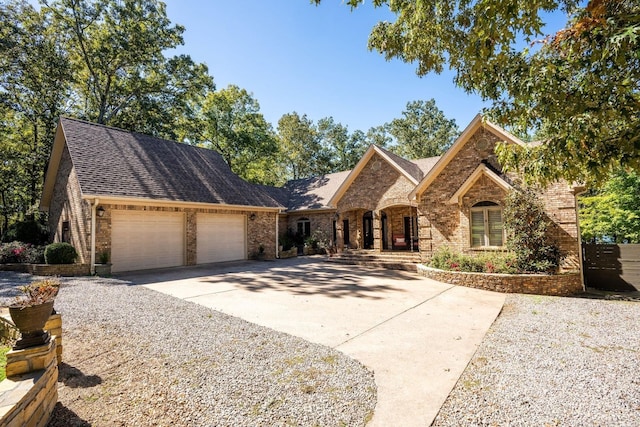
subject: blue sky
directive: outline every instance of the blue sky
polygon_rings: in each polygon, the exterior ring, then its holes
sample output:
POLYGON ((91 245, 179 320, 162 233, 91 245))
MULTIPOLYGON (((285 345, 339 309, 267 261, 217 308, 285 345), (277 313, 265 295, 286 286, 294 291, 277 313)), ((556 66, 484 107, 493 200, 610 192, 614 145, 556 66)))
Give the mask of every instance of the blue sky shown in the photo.
POLYGON ((320 6, 311 5, 308 0, 165 0, 168 16, 172 22, 185 26, 184 43, 176 52, 190 54, 195 61, 207 63, 218 89, 235 84, 251 92, 259 102, 265 118, 275 126, 283 114, 296 111, 314 120, 329 116, 348 127, 351 132, 357 129, 365 131, 400 116, 407 102, 434 98, 438 107, 463 129, 485 105, 478 96, 468 94, 453 85, 453 73, 433 74, 420 78, 415 73, 415 66, 396 60, 388 62, 378 53, 367 49, 368 36, 375 22, 395 19, 386 7, 374 9, 369 2, 353 11, 340 0, 324 0, 320 6))

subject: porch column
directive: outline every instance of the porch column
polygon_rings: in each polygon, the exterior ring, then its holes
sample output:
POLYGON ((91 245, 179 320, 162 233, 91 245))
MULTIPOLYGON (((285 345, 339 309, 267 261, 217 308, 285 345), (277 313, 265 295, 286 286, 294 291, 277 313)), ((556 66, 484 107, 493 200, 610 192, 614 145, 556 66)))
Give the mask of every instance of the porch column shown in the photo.
POLYGON ((373 241, 374 245, 373 247, 376 252, 381 252, 382 248, 381 222, 381 215, 380 210, 373 210, 372 213, 373 219, 372 217, 373 223, 373 241))
POLYGON ((344 234, 342 214, 340 212, 336 212, 334 216, 336 223, 336 248, 338 252, 342 252, 344 249, 344 234))

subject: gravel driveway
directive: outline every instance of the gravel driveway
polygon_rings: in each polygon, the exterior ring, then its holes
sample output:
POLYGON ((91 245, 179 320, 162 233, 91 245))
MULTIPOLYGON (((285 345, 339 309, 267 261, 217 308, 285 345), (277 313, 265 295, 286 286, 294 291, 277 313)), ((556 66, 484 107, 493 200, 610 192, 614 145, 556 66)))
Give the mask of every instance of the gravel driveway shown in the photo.
POLYGON ((611 301, 588 299, 509 295, 501 314, 492 326, 474 357, 440 411, 433 426, 640 426, 640 302, 611 301))
MULTIPOLYGON (((375 386, 371 372, 338 352, 136 286, 127 286, 115 280, 93 279, 66 279, 56 306, 64 314, 65 364, 61 367, 59 401, 51 426, 172 425, 363 425, 371 415, 375 402, 375 386)), ((640 420, 640 302, 510 295, 501 313, 436 418, 434 426, 639 426, 640 420)), ((0 272, 0 297, 10 297, 12 285, 31 276, 0 272)))
MULTIPOLYGON (((364 425, 374 411, 376 391, 373 374, 358 362, 334 350, 181 300, 121 281, 95 278, 64 279, 55 307, 63 316, 64 361, 60 371, 59 401, 49 426, 207 426, 364 425)), ((29 280, 31 276, 0 272, 1 297, 10 297, 12 285, 29 280)))

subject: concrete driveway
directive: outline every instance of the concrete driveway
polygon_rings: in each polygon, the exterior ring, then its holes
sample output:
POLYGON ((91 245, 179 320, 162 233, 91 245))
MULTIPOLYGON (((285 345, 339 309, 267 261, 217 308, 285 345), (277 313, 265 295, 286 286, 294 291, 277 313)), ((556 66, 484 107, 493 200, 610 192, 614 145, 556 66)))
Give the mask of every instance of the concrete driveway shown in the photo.
POLYGON ((274 261, 211 265, 126 274, 119 278, 277 330, 301 337, 309 341, 332 347, 360 361, 374 371, 378 392, 378 402, 370 426, 427 426, 431 424, 438 411, 475 352, 486 332, 501 310, 506 295, 441 283, 410 273, 328 263, 318 256, 274 261))

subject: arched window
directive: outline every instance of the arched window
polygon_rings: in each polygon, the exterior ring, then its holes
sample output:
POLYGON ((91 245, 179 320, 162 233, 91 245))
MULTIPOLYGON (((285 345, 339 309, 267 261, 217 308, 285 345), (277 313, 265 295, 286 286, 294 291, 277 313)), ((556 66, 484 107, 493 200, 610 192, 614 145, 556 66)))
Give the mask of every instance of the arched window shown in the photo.
POLYGON ((499 247, 503 246, 504 240, 504 230, 502 218, 502 208, 496 203, 488 201, 484 201, 475 204, 471 209, 471 247, 499 247))
POLYGON ((311 234, 310 220, 307 218, 300 218, 297 222, 297 232, 299 235, 303 235, 305 237, 309 237, 311 234))

